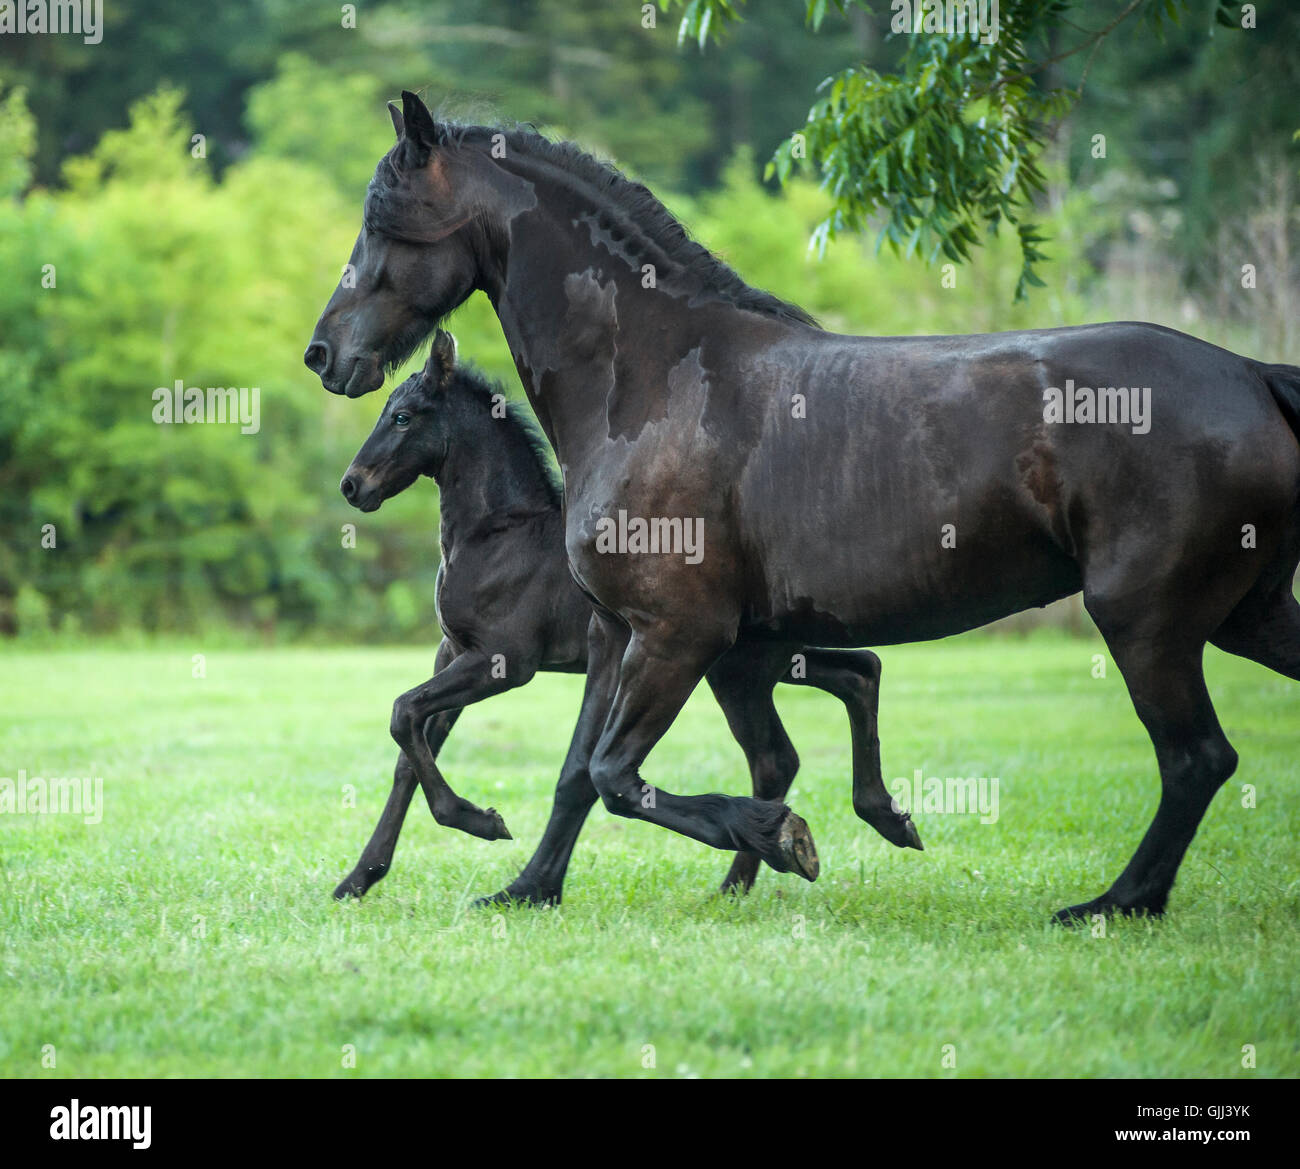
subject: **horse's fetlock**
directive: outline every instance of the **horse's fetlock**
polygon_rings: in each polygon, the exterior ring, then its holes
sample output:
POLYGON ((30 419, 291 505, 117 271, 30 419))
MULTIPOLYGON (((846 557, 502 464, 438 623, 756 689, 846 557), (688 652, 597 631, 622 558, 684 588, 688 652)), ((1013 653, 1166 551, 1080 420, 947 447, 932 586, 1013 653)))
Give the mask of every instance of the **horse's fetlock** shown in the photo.
POLYGON ((634 817, 640 806, 640 791, 635 783, 629 784, 622 779, 618 768, 593 760, 590 766, 591 781, 607 811, 612 814, 624 817, 634 817))
POLYGON ((600 792, 600 798, 606 810, 615 815, 623 817, 632 817, 635 812, 636 804, 625 792, 615 789, 608 789, 600 792))
POLYGON ((853 811, 858 818, 869 824, 878 820, 887 812, 891 810, 891 806, 883 800, 866 797, 860 797, 855 794, 852 801, 853 811))

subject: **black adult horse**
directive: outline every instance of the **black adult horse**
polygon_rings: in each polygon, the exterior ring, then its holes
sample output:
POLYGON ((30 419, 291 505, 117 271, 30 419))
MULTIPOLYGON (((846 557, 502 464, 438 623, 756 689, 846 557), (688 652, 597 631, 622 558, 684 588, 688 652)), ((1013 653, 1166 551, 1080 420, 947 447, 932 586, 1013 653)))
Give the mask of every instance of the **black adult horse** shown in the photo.
POLYGON ((1129 323, 977 336, 864 338, 823 333, 798 309, 751 288, 694 242, 649 192, 577 150, 525 131, 441 125, 407 92, 395 146, 376 168, 352 260, 356 277, 333 292, 304 358, 330 391, 356 396, 380 387, 385 365, 401 358, 476 288, 495 306, 527 394, 563 468, 569 567, 598 608, 586 697, 543 842, 523 873, 499 897, 541 901, 558 895, 574 840, 597 793, 613 813, 646 819, 723 849, 747 849, 788 869, 787 808, 737 797, 668 795, 645 807, 637 769, 706 670, 741 634, 826 645, 880 645, 943 637, 1082 590, 1154 745, 1163 789, 1154 820, 1128 866, 1102 896, 1058 913, 1063 921, 1098 912, 1160 913, 1205 809, 1238 762, 1214 712, 1201 670, 1206 641, 1300 679, 1300 612, 1291 585, 1300 552, 1300 367, 1261 364, 1165 328, 1129 323), (609 523, 616 514, 702 521, 706 553, 695 565, 682 556, 608 552, 609 523))
MULTIPOLYGON (((397 387, 339 485, 351 504, 368 513, 424 475, 435 478, 441 493, 441 561, 436 584, 436 609, 443 634, 432 679, 396 700, 390 730, 402 749, 385 809, 358 863, 335 891, 335 897, 361 896, 389 871, 401 825, 419 780, 436 822, 488 840, 510 837, 501 816, 459 797, 443 779, 435 760, 464 706, 528 683, 537 671, 585 672, 592 608, 567 569, 560 492, 535 430, 484 377, 458 363, 452 335, 438 330, 425 368, 397 387)), ((715 662, 706 678, 750 767, 755 797, 782 800, 792 783, 800 762, 771 698, 777 680, 820 688, 844 701, 852 734, 853 809, 898 847, 923 847, 911 818, 892 801, 881 777, 877 725, 880 661, 872 652, 781 645, 773 641, 740 642, 715 662)), ((757 876, 759 857, 739 851, 723 883, 723 889, 748 891, 757 876)), ((814 851, 804 856, 805 876, 815 875, 814 851)))

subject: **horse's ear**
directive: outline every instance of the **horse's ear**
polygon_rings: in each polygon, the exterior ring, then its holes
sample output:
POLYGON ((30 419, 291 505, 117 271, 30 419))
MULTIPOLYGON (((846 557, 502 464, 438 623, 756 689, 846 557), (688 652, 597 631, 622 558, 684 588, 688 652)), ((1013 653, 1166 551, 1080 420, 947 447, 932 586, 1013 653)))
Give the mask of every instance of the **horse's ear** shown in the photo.
POLYGON ((453 335, 445 330, 438 329, 435 334, 429 360, 429 368, 437 373, 437 384, 440 389, 446 386, 455 372, 457 357, 457 344, 453 335))
POLYGON ((402 113, 394 103, 388 101, 387 106, 397 138, 400 140, 404 132, 404 122, 402 113))
POLYGON ((402 121, 405 138, 405 165, 412 169, 423 167, 428 161, 434 148, 440 144, 441 136, 427 108, 418 96, 408 91, 403 91, 402 121))

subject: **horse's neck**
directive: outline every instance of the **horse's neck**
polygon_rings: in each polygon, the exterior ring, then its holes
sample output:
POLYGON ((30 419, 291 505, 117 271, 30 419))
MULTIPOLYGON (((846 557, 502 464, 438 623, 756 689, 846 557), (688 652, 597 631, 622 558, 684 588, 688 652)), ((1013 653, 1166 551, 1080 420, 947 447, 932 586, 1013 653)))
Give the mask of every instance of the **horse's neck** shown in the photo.
MULTIPOLYGON (((586 228, 567 231, 557 216, 546 231, 518 231, 512 239, 508 275, 491 296, 530 402, 562 465, 580 459, 581 451, 608 438, 607 405, 615 374, 615 359, 638 361, 629 350, 645 334, 666 342, 690 329, 688 298, 657 295, 643 286, 640 268, 586 242, 586 228)), ((643 354, 646 367, 664 359, 663 349, 643 354)))

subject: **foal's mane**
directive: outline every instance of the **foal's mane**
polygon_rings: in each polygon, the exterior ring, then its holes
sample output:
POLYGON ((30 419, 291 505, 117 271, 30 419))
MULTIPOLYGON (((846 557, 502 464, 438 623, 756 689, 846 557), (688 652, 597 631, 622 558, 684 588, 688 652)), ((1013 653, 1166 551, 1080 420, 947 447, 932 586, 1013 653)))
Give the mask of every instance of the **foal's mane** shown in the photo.
POLYGON ((507 398, 503 383, 490 378, 472 364, 457 363, 448 390, 462 392, 476 400, 486 416, 490 417, 497 395, 505 402, 505 418, 493 420, 496 426, 505 421, 508 438, 505 449, 526 452, 550 501, 558 507, 562 504, 563 490, 559 475, 553 461, 550 444, 530 412, 519 403, 507 398))
MULTIPOLYGON (((647 187, 626 177, 617 167, 590 154, 571 141, 551 141, 529 125, 487 126, 438 122, 446 146, 490 147, 496 135, 503 135, 509 152, 556 168, 587 188, 600 206, 632 230, 628 243, 640 237, 665 255, 678 276, 740 309, 816 327, 818 322, 802 308, 746 283, 733 269, 691 237, 687 229, 647 187)), ((410 209, 400 195, 402 180, 393 148, 381 163, 367 197, 367 217, 381 233, 400 236, 400 214, 410 209)))

